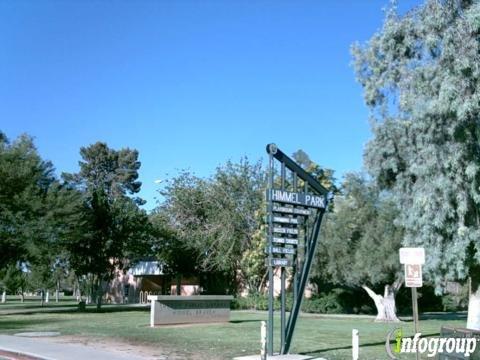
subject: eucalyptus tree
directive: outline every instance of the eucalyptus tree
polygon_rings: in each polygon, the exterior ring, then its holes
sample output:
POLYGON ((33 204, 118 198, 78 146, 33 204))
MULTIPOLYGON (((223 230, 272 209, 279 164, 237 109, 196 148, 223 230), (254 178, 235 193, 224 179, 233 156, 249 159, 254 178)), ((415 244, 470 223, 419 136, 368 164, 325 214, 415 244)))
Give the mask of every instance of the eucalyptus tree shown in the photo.
POLYGON ((398 321, 396 314, 395 297, 402 281, 400 264, 398 262, 398 253, 403 235, 401 227, 395 225, 395 220, 398 215, 398 211, 389 194, 382 194, 374 184, 363 176, 356 174, 347 174, 341 188, 341 194, 336 196, 334 210, 326 214, 326 219, 319 247, 314 275, 329 283, 354 287, 363 287, 374 301, 377 308, 377 321, 398 321), (375 293, 371 288, 378 288, 384 286, 384 295, 375 293))
POLYGON ((353 46, 353 53, 356 73, 364 91, 365 102, 371 108, 373 139, 368 143, 365 153, 365 164, 380 186, 391 191, 400 209, 399 222, 405 230, 403 245, 426 247, 427 260, 424 269, 427 276, 441 292, 446 280, 471 278, 473 286, 467 327, 480 330, 480 298, 478 265, 480 256, 480 168, 479 163, 480 139, 480 43, 478 39, 480 31, 480 3, 473 1, 435 1, 431 0, 401 16, 393 8, 388 11, 383 27, 366 44, 353 46))

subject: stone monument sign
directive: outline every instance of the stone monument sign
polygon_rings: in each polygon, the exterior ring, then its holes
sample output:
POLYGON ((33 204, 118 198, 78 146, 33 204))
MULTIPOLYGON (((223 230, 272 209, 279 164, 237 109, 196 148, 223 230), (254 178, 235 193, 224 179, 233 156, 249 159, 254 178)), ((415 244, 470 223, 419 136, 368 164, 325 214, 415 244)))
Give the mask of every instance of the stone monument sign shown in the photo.
POLYGON ((196 323, 229 322, 230 317, 230 303, 234 296, 216 295, 173 296, 169 295, 150 295, 147 299, 151 301, 150 324, 151 328, 157 325, 175 324, 196 323))

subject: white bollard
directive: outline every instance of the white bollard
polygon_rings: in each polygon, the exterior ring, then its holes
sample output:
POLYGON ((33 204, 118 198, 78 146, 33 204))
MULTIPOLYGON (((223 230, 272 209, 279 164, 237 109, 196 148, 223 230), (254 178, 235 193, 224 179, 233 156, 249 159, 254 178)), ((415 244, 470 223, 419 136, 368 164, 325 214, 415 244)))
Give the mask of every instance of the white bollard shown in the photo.
POLYGON ((45 303, 49 303, 49 292, 47 289, 46 294, 45 303))
POLYGON ((359 331, 356 329, 352 329, 352 360, 358 360, 359 358, 359 331))
POLYGON ((267 336, 266 321, 262 321, 261 324, 261 360, 266 360, 266 355, 267 353, 266 348, 267 336))
POLYGON ((3 290, 2 294, 1 303, 5 303, 6 301, 6 290, 3 290))

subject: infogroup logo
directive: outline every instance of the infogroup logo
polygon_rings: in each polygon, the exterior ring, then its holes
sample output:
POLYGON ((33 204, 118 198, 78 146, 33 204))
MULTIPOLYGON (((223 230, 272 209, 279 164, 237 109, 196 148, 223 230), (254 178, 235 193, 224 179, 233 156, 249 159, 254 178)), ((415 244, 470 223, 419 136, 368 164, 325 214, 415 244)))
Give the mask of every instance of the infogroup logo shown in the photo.
POLYGON ((454 338, 456 337, 444 338, 433 337, 431 338, 421 338, 421 333, 417 333, 412 337, 403 337, 403 332, 401 328, 397 328, 390 331, 387 335, 385 346, 388 356, 392 359, 400 359, 396 356, 403 353, 415 353, 417 352, 421 354, 427 353, 427 357, 435 357, 438 353, 459 354, 463 354, 464 357, 468 357, 475 351, 477 344, 477 338, 454 338), (393 348, 392 347, 391 340, 395 340, 393 348))

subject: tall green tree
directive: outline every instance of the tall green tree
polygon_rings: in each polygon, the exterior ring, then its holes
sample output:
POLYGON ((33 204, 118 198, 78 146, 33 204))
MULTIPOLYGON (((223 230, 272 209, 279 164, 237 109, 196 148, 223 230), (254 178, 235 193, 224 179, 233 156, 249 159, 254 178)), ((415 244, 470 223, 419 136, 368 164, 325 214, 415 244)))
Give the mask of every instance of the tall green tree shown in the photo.
POLYGON ((336 185, 336 179, 334 176, 334 170, 327 168, 323 167, 315 162, 311 160, 310 156, 306 152, 300 149, 292 154, 293 159, 305 170, 313 176, 327 189, 334 194, 338 194, 338 189, 336 185))
POLYGON ((82 159, 79 172, 75 174, 64 174, 63 176, 68 185, 77 189, 83 193, 88 224, 87 231, 87 236, 81 241, 70 242, 67 247, 69 256, 69 262, 78 275, 89 276, 92 284, 96 291, 97 306, 100 307, 103 294, 102 283, 111 279, 116 269, 122 269, 150 250, 150 226, 147 214, 137 206, 143 204, 143 200, 135 196, 139 192, 141 184, 138 180, 138 171, 140 167, 137 150, 127 149, 115 150, 108 147, 106 143, 98 142, 87 147, 82 147, 80 151, 82 159))
POLYGON ((478 40, 480 29, 480 4, 475 1, 452 1, 428 1, 402 16, 398 15, 394 8, 389 10, 383 28, 365 44, 353 46, 356 74, 364 90, 365 103, 371 108, 373 137, 365 150, 365 164, 382 188, 391 190, 400 209, 399 223, 405 228, 404 245, 425 247, 427 259, 424 271, 440 292, 446 280, 464 279, 471 275, 473 282, 473 295, 470 301, 468 327, 480 330, 480 299, 478 262, 480 255, 480 168, 479 164, 480 146, 480 91, 480 44, 478 40))
POLYGON ((7 265, 26 271, 34 272, 29 277, 35 280, 36 289, 43 290, 48 289, 55 265, 63 261, 62 244, 66 239, 74 242, 84 230, 82 221, 81 197, 79 192, 66 186, 58 181, 53 175, 54 169, 52 164, 41 159, 30 136, 23 135, 11 143, 4 135, 0 133, 0 268, 7 265))
POLYGON ((19 262, 18 264, 12 264, 8 266, 0 271, 0 276, 2 289, 5 293, 16 294, 20 295, 21 301, 22 303, 24 300, 24 296, 26 291, 29 286, 28 275, 24 268, 22 270, 22 266, 19 262))
POLYGON ((184 244, 184 248, 191 249, 196 254, 199 267, 203 272, 216 272, 224 275, 228 279, 237 284, 245 283, 246 274, 242 271, 242 266, 245 262, 244 254, 252 248, 252 244, 257 243, 255 234, 258 230, 263 219, 257 215, 263 203, 266 176, 261 163, 251 163, 245 158, 238 163, 228 162, 224 165, 219 167, 211 178, 201 179, 189 173, 183 173, 172 179, 163 192, 166 201, 159 207, 168 215, 170 224, 174 230, 178 240, 184 244))
POLYGON ((154 241, 153 252, 157 257, 163 266, 163 273, 168 277, 176 279, 176 285, 177 295, 181 295, 181 282, 182 276, 197 276, 202 272, 198 261, 199 255, 194 249, 189 246, 188 242, 183 240, 172 225, 170 216, 165 210, 165 208, 159 207, 150 216, 150 220, 152 224, 154 241))
POLYGON ((362 286, 373 299, 378 310, 377 321, 398 321, 395 311, 395 296, 401 283, 401 267, 398 261, 398 253, 403 237, 403 229, 394 223, 398 215, 398 210, 389 194, 381 193, 375 183, 366 180, 364 176, 357 174, 347 174, 341 188, 341 194, 336 196, 334 209, 326 215, 325 223, 321 237, 314 275, 325 283, 332 283, 344 286, 357 287, 362 286), (371 288, 378 288, 384 286, 383 294, 378 295, 371 288))
MULTIPOLYGON (((85 208, 81 192, 60 182, 56 181, 49 188, 44 201, 44 213, 42 217, 42 228, 37 236, 37 240, 29 243, 27 250, 29 255, 28 266, 30 273, 30 280, 32 288, 44 294, 54 289, 58 292, 60 282, 63 276, 67 276, 70 265, 68 261, 68 244, 82 242, 88 235, 88 222, 85 213, 85 208)), ((44 299, 42 295, 42 304, 44 299)))
POLYGON ((41 159, 31 138, 26 135, 22 135, 11 143, 4 134, 0 132, 0 268, 11 264, 15 264, 19 261, 28 261, 30 254, 27 249, 37 244, 46 236, 45 215, 48 210, 46 204, 49 189, 55 181, 53 174, 53 167, 51 163, 41 159))

